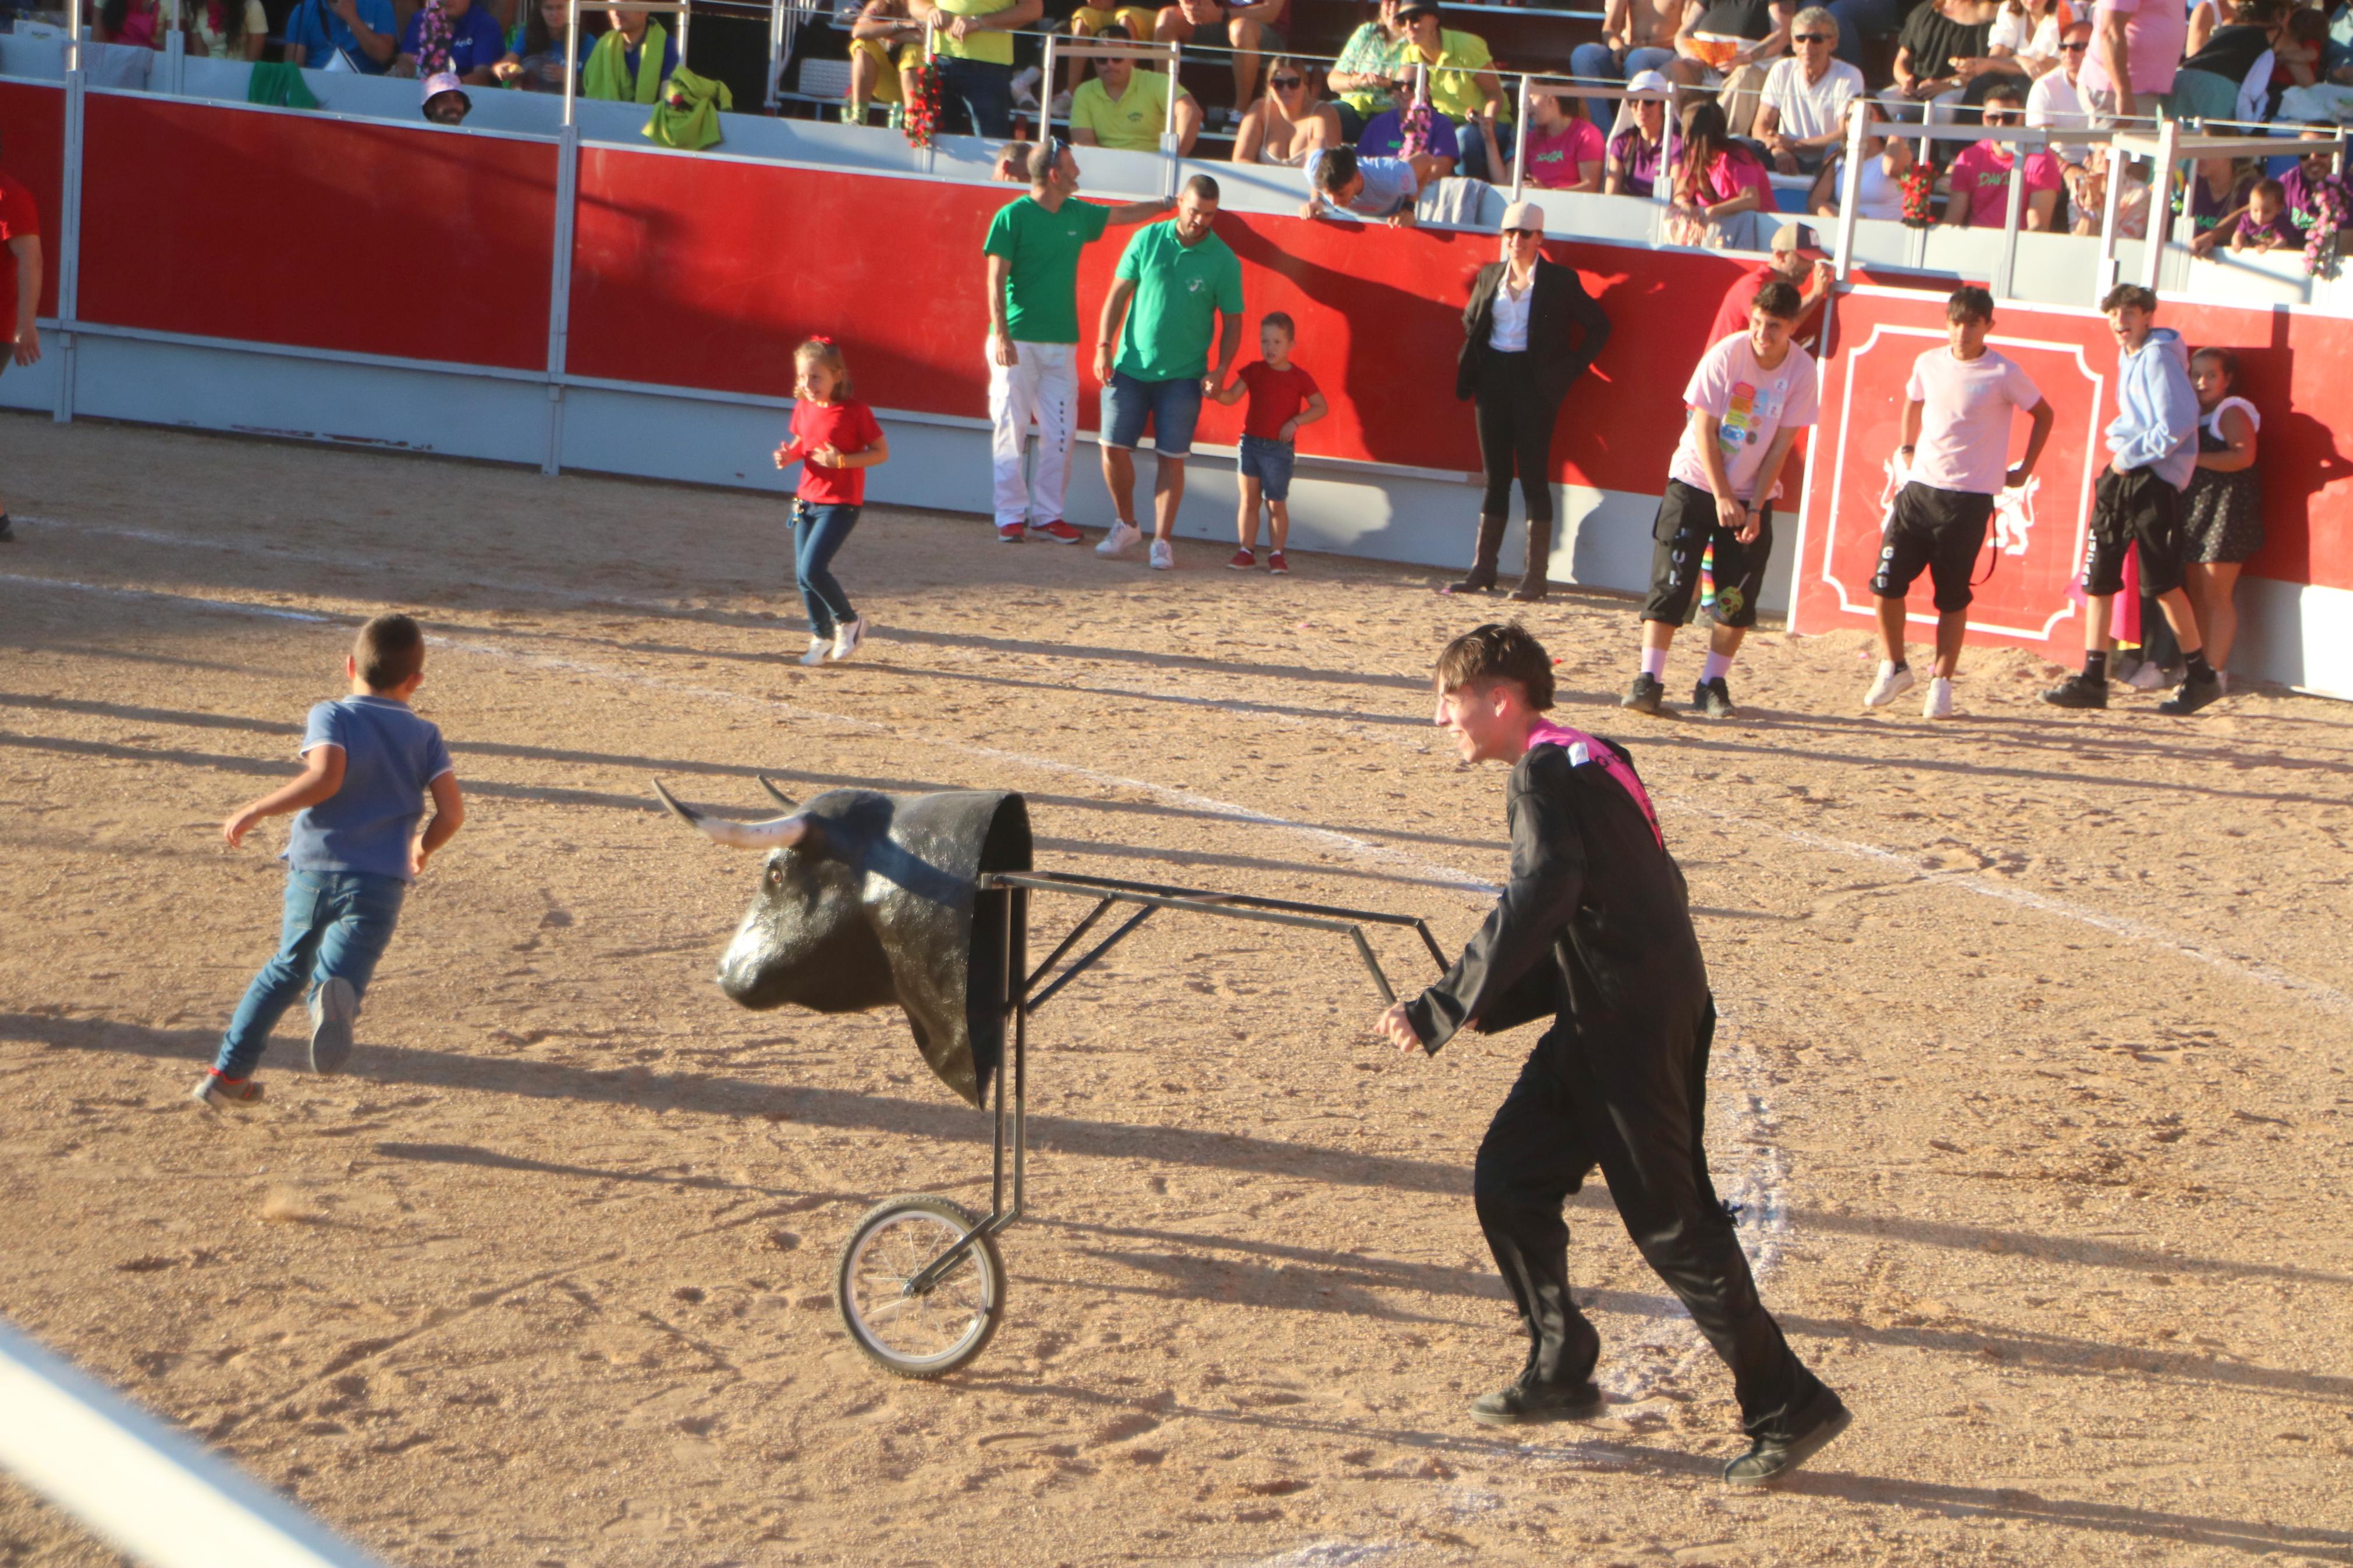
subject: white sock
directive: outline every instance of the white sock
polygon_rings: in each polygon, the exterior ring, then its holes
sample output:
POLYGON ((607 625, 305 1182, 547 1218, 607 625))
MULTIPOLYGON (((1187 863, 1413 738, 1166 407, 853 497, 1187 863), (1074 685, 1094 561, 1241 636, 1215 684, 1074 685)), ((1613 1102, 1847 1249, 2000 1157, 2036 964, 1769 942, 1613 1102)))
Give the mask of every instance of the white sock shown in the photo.
POLYGON ((1654 679, 1662 679, 1667 663, 1670 648, 1644 648, 1641 659, 1641 672, 1654 679))
POLYGON ((1727 672, 1733 662, 1733 656, 1711 652, 1706 656, 1701 678, 1701 684, 1711 682, 1722 677, 1727 672))

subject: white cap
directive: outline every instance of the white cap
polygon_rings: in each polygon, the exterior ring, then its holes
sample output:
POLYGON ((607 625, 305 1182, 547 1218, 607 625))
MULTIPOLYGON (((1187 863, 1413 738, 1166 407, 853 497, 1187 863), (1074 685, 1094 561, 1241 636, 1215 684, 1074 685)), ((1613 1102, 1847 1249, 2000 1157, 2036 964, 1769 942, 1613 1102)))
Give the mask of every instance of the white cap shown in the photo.
POLYGON ((465 92, 463 84, 458 74, 444 71, 427 77, 423 81, 421 102, 429 102, 442 92, 457 92, 470 104, 470 97, 465 92))
POLYGON ((1505 209, 1500 227, 1500 232, 1508 233, 1519 230, 1527 230, 1542 234, 1546 225, 1546 217, 1543 208, 1535 201, 1522 200, 1509 205, 1505 209))
POLYGON ((1672 92, 1672 84, 1662 73, 1654 69, 1646 69, 1638 73, 1626 83, 1630 93, 1664 98, 1672 92))

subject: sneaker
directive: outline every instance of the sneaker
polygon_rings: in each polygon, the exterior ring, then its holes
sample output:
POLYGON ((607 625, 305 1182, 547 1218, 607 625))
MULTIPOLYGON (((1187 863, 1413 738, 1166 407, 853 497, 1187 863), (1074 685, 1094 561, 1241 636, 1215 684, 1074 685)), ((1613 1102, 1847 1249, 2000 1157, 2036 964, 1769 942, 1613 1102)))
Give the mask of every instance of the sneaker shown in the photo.
POLYGON ((831 646, 830 659, 835 662, 844 661, 850 658, 861 645, 870 625, 865 617, 859 616, 847 623, 838 626, 831 646))
POLYGON ((2141 660, 2123 679, 2123 683, 2134 690, 2146 692, 2158 689, 2168 684, 2167 672, 2154 661, 2141 660))
POLYGON ((1077 528, 1061 520, 1056 520, 1044 524, 1033 526, 1029 531, 1037 534, 1041 534, 1060 544, 1077 544, 1082 542, 1083 536, 1077 528))
POLYGON ((309 1047, 312 1072, 325 1077, 340 1072, 349 1058, 353 1044, 353 1025, 359 1011, 359 994, 351 983, 343 977, 331 977, 314 991, 308 1005, 313 1027, 309 1047))
POLYGON ((1037 101, 1036 89, 1043 81, 1040 67, 1032 66, 1026 68, 1012 79, 1009 84, 1011 94, 1017 105, 1025 108, 1035 109, 1037 101))
POLYGON ((1053 118, 1067 119, 1071 110, 1072 101, 1072 94, 1067 89, 1056 93, 1050 105, 1050 113, 1053 118))
POLYGON ((1597 1384, 1588 1380, 1571 1384, 1548 1384, 1525 1374, 1504 1389, 1474 1399, 1469 1409, 1472 1420, 1493 1426, 1530 1425, 1557 1421, 1588 1419, 1601 1413, 1605 1401, 1597 1384))
POLYGON ((2210 675, 2206 679, 2185 679, 2173 697, 2158 706, 2158 712, 2170 716, 2188 716, 2221 699, 2224 690, 2221 679, 2210 675))
POLYGON ((1257 560, 1253 551, 1248 548, 1238 548, 1237 552, 1231 556, 1227 563, 1229 569, 1240 570, 1252 570, 1257 566, 1257 560))
POLYGON ((1931 679, 1923 708, 1923 718, 1933 721, 1951 719, 1954 711, 1951 679, 1945 678, 1936 678, 1931 679))
POLYGON ((1268 559, 1267 569, 1271 574, 1288 574, 1289 569, 1284 552, 1279 550, 1271 552, 1268 559))
POLYGON ((1736 716, 1736 710, 1730 697, 1725 678, 1720 676, 1713 679, 1700 682, 1695 685, 1691 707, 1693 710, 1715 719, 1728 719, 1736 716))
POLYGON ((1023 542, 1028 531, 1024 524, 1017 522, 997 525, 997 536, 1000 543, 1016 544, 1023 542))
POLYGON ((215 1072, 207 1071, 193 1090, 190 1098, 194 1102, 209 1110, 248 1107, 263 1099, 263 1087, 251 1079, 235 1080, 227 1079, 215 1072))
POLYGON ((1659 679, 1647 673, 1638 673, 1621 700, 1621 708, 1654 715, 1662 713, 1664 693, 1663 684, 1659 679))
POLYGON ((2066 709, 2100 710, 2108 706, 2108 684, 2105 679, 2094 681, 2079 673, 2069 677, 2058 685, 2045 690, 2042 695, 2046 703, 2066 709))
POLYGON ((1852 1412, 1826 1387, 1810 1405, 1810 1420, 1799 1436, 1786 1439, 1757 1438, 1747 1452, 1726 1463, 1722 1478, 1730 1485, 1765 1486, 1797 1468, 1848 1428, 1852 1422, 1852 1412))
POLYGON ((833 643, 830 637, 812 636, 807 650, 797 662, 805 667, 813 667, 822 664, 832 648, 833 643))
POLYGON ((1097 553, 1107 558, 1121 556, 1143 539, 1140 529, 1130 522, 1116 521, 1095 548, 1097 553))
POLYGON ((1171 544, 1166 540, 1155 540, 1150 549, 1149 559, 1150 567, 1155 570, 1172 570, 1176 564, 1171 544))
POLYGON ((1863 698, 1863 704, 1867 709, 1885 706, 1897 697, 1913 689, 1916 682, 1915 674, 1908 665, 1895 665, 1883 660, 1876 676, 1863 698))
POLYGON ((845 102, 838 109, 837 115, 838 121, 844 125, 860 125, 863 123, 864 116, 860 107, 845 102))

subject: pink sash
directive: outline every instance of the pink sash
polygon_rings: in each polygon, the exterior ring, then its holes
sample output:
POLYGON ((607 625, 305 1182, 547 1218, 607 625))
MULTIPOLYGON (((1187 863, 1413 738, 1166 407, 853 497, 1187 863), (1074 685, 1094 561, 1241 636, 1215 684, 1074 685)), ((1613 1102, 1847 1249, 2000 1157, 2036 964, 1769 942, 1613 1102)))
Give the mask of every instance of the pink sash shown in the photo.
POLYGON ((1540 719, 1528 733, 1528 747, 1552 743, 1567 751, 1573 766, 1597 763, 1606 773, 1628 792, 1642 813, 1662 851, 1664 838, 1653 806, 1633 769, 1609 746, 1588 734, 1559 724, 1548 719, 1540 719))

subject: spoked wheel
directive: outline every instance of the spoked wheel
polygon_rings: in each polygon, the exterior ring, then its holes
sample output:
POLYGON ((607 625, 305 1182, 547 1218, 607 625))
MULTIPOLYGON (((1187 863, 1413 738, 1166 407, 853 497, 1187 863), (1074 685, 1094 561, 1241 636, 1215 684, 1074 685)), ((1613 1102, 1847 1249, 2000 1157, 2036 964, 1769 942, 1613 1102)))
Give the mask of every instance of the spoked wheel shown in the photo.
POLYGON ((894 1376, 936 1378, 969 1363, 987 1347, 1003 1315, 1007 1275, 993 1237, 980 1237, 950 1270, 925 1291, 911 1294, 909 1284, 979 1222, 960 1205, 936 1195, 920 1194, 889 1198, 864 1215, 841 1249, 837 1267, 837 1305, 853 1341, 863 1352, 894 1376))

